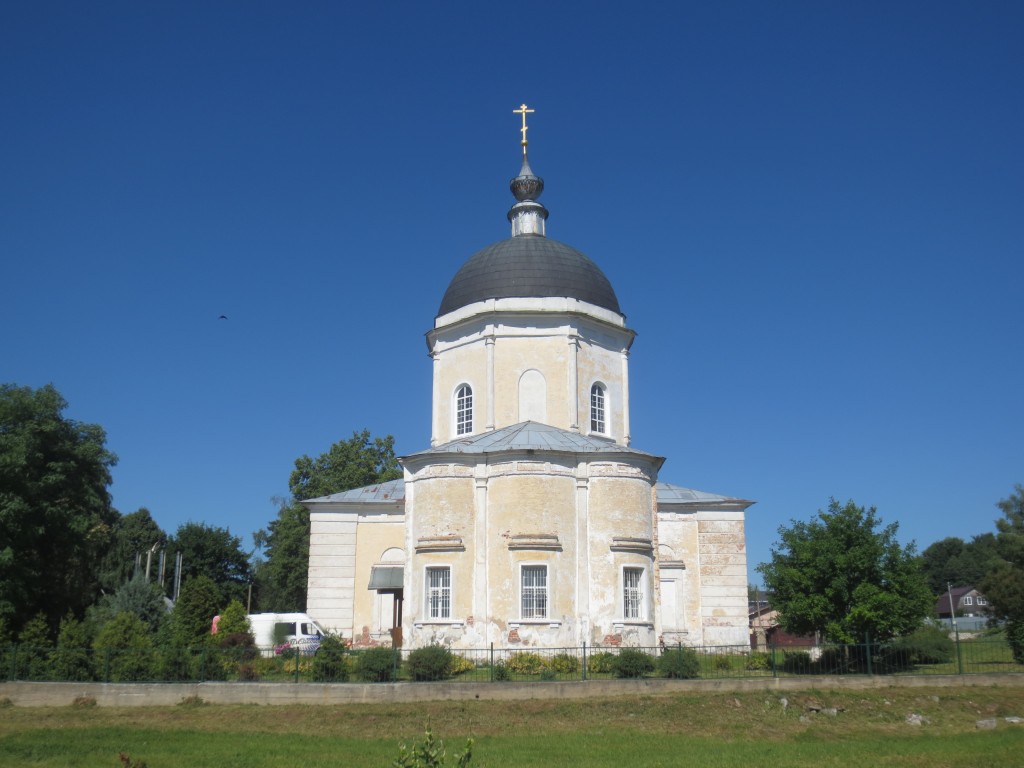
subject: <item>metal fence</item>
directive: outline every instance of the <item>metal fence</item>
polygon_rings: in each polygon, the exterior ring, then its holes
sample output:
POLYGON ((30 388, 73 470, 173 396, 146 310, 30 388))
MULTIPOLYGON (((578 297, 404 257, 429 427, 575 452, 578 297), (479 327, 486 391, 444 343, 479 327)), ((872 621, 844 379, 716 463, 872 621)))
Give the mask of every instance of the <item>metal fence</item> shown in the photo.
POLYGON ((154 648, 114 649, 42 648, 13 645, 0 649, 0 680, 135 682, 327 682, 456 681, 463 682, 538 681, 579 681, 614 678, 665 678, 698 679, 752 678, 816 675, 920 675, 1024 672, 1024 665, 1016 664, 1004 638, 952 639, 923 647, 903 641, 875 644, 868 637, 863 644, 772 648, 754 652, 747 646, 668 646, 640 648, 601 647, 451 649, 435 646, 413 650, 382 647, 366 649, 322 648, 312 655, 288 653, 266 658, 250 648, 154 648))

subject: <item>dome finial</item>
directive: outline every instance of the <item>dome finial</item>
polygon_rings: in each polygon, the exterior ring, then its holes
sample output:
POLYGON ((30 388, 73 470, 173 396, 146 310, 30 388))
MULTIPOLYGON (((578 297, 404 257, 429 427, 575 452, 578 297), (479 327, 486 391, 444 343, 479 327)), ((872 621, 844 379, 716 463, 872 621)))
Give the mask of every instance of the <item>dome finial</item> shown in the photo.
POLYGON ((523 150, 523 159, 520 173, 510 181, 510 189, 517 201, 507 215, 512 227, 512 235, 545 235, 545 221, 549 213, 537 200, 543 191, 544 187, 543 179, 535 175, 530 167, 527 155, 527 126, 526 115, 535 112, 524 103, 512 113, 522 115, 521 142, 523 150))

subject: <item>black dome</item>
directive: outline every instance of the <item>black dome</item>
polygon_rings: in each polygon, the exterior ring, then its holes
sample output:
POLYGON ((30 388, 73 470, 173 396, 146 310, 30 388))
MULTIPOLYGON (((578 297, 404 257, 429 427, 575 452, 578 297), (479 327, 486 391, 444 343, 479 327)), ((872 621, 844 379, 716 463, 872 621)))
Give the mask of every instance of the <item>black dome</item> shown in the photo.
POLYGON ((452 280, 442 300, 438 314, 443 315, 474 302, 499 298, 570 297, 620 313, 620 308, 614 291, 604 272, 586 256, 568 245, 537 235, 519 235, 490 245, 473 255, 460 269, 452 280))

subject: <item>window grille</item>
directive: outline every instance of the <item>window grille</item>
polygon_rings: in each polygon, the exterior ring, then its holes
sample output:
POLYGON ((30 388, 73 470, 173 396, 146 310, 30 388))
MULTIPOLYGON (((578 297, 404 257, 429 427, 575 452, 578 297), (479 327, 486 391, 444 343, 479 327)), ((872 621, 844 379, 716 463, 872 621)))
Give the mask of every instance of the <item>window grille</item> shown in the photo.
POLYGON ((428 617, 432 619, 447 619, 451 617, 451 583, 449 567, 428 567, 427 572, 427 595, 428 617))
POLYGON ((965 596, 963 599, 963 605, 973 605, 973 598, 970 596, 965 596))
POLYGON ((456 394, 456 432, 458 435, 469 434, 473 432, 473 398, 471 386, 463 385, 458 390, 456 394))
POLYGON ((624 608, 623 616, 627 619, 643 619, 643 593, 642 586, 643 568, 624 568, 623 573, 623 586, 624 608))
POLYGON ((521 573, 521 619, 542 619, 548 617, 547 594, 547 566, 523 566, 521 573))

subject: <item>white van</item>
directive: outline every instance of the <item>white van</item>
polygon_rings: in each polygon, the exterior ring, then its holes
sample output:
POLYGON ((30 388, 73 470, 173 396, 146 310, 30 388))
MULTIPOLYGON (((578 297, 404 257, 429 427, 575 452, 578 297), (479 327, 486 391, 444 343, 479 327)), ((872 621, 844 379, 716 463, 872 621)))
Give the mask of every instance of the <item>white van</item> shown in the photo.
POLYGON ((319 645, 320 637, 326 634, 322 627, 306 613, 261 613, 248 615, 248 619, 258 648, 264 656, 272 656, 286 644, 304 654, 312 654, 319 645))

